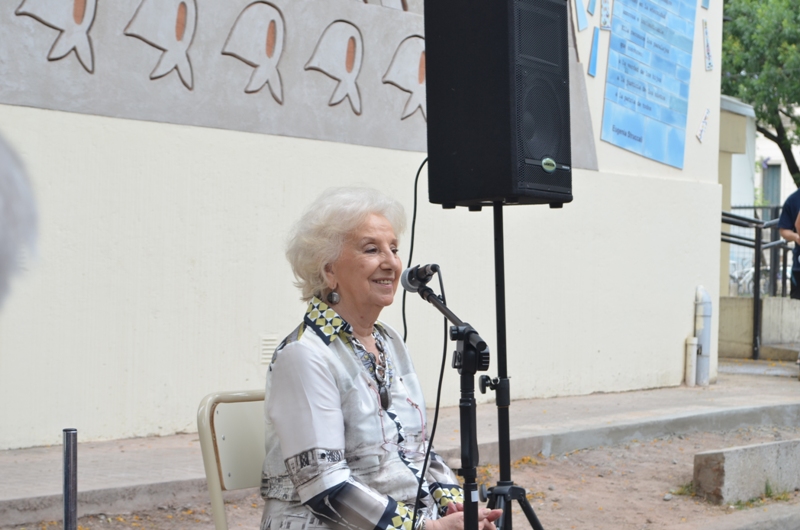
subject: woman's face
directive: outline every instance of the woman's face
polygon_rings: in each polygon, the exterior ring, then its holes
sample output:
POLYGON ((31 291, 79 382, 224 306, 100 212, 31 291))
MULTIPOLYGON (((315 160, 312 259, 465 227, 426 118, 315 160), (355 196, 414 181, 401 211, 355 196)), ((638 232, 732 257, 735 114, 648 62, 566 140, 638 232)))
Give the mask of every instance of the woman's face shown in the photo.
POLYGON ((370 214, 364 222, 352 232, 346 241, 339 258, 327 267, 326 272, 329 288, 334 288, 340 295, 341 301, 335 309, 346 319, 369 316, 374 314, 376 318, 382 308, 391 304, 398 286, 402 265, 398 255, 397 238, 389 221, 381 215, 370 214))

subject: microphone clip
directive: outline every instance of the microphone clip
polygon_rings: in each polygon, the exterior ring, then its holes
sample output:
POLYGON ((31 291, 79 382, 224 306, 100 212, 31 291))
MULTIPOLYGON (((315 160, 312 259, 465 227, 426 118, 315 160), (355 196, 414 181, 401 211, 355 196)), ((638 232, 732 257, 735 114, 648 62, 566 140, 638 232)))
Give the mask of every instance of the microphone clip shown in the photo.
POLYGON ((401 283, 404 289, 410 292, 419 292, 432 278, 440 269, 437 264, 428 264, 426 265, 419 265, 408 268, 401 274, 401 283))

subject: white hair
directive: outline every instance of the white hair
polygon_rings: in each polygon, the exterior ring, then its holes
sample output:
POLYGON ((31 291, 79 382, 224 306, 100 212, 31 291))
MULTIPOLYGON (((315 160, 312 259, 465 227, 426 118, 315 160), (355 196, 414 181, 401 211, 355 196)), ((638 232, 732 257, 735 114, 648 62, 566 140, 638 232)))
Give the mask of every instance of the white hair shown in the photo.
POLYGON ((0 306, 8 293, 10 278, 19 268, 22 249, 26 246, 30 252, 34 254, 37 228, 37 217, 33 193, 20 160, 0 136, 0 306))
POLYGON ((338 259, 348 236, 372 214, 381 215, 387 219, 398 237, 405 229, 406 220, 403 206, 397 201, 374 189, 368 188, 332 188, 327 190, 314 201, 295 224, 288 240, 286 255, 296 279, 295 285, 301 290, 303 300, 308 301, 314 296, 320 297, 328 290, 325 272, 325 267, 338 259))

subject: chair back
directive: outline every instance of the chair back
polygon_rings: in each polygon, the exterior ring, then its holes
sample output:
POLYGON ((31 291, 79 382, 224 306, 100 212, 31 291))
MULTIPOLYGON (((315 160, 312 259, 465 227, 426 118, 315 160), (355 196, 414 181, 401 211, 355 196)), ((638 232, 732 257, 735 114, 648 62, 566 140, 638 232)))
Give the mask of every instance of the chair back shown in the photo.
POLYGON ((202 400, 198 410, 198 430, 212 510, 212 516, 216 530, 228 530, 222 492, 260 486, 262 465, 265 456, 264 407, 264 390, 248 391, 219 392, 210 394, 202 400))

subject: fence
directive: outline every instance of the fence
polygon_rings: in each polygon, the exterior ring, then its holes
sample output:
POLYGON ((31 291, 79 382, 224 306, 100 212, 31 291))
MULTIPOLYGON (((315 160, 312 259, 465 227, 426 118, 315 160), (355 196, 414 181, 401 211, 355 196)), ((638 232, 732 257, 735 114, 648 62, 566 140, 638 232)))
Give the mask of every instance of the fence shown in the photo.
POLYGON ((778 223, 781 207, 748 207, 732 207, 737 210, 750 209, 756 212, 762 210, 762 217, 769 216, 769 220, 751 218, 727 212, 722 212, 722 223, 737 227, 730 233, 721 231, 721 240, 736 246, 752 250, 752 267, 739 269, 736 273, 738 283, 745 282, 753 297, 753 326, 752 359, 758 359, 760 354, 760 344, 762 317, 762 294, 777 295, 779 282, 781 285, 780 296, 787 296, 787 267, 789 246, 779 235, 778 223), (769 236, 765 242, 765 234, 769 236))
MULTIPOLYGON (((729 233, 723 235, 749 244, 742 246, 734 243, 729 252, 729 273, 728 296, 753 296, 753 288, 755 272, 754 264, 755 228, 749 223, 748 226, 732 225, 729 233)), ((762 251, 761 258, 760 291, 762 295, 777 296, 786 296, 786 284, 784 280, 790 278, 790 268, 782 263, 782 249, 780 245, 762 251)), ((732 209, 738 217, 742 217, 751 221, 765 223, 780 218, 781 206, 733 206, 732 209)), ((762 236, 766 244, 780 239, 778 225, 771 224, 763 229, 762 236)))

